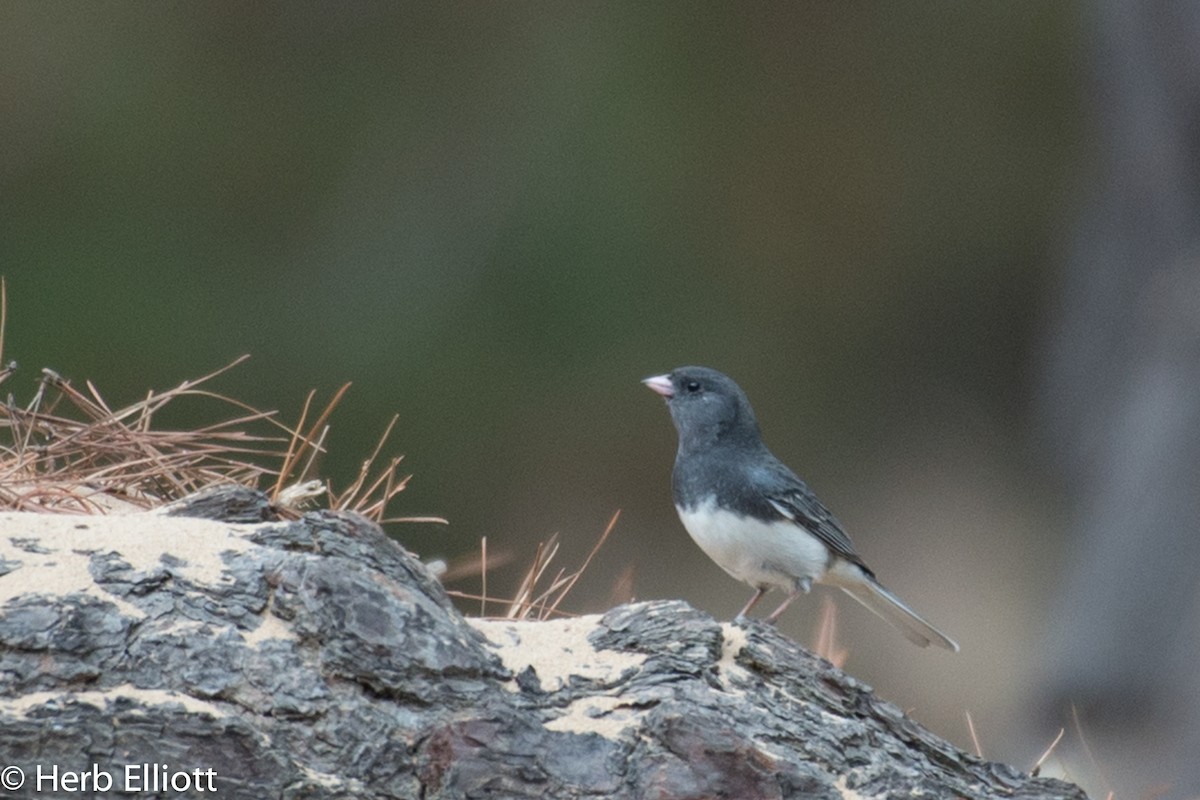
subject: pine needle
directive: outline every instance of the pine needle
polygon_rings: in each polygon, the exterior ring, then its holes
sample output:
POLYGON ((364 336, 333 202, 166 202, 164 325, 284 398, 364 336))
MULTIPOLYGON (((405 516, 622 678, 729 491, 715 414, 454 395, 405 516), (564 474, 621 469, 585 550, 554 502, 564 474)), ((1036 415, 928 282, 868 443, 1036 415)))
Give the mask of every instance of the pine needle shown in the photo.
POLYGON ((1036 777, 1040 774, 1040 771, 1045 762, 1050 756, 1063 738, 1065 733, 1065 727, 1060 729, 1057 735, 1047 749, 1041 755, 1037 760, 1030 771, 1030 775, 1036 777))
POLYGON ((982 759, 984 757, 982 749, 973 721, 972 717, 969 711, 964 711, 966 721, 972 742, 977 756, 982 759))
POLYGON ((486 616, 488 603, 505 602, 505 608, 501 618, 515 620, 544 620, 554 616, 575 616, 560 609, 563 603, 613 531, 620 514, 619 509, 610 519, 607 525, 580 566, 568 573, 565 568, 558 569, 550 580, 545 581, 560 546, 558 533, 553 534, 544 542, 539 542, 512 598, 502 601, 488 593, 488 569, 512 559, 509 554, 489 555, 486 539, 481 540, 481 558, 449 567, 442 579, 446 583, 478 575, 481 579, 481 594, 475 594, 454 590, 446 590, 450 596, 460 599, 480 602, 480 616, 486 616))
POLYGON ((818 656, 825 659, 839 669, 843 667, 848 657, 849 651, 841 646, 838 642, 837 631, 837 606, 827 595, 823 595, 820 620, 818 626, 814 651, 818 656))

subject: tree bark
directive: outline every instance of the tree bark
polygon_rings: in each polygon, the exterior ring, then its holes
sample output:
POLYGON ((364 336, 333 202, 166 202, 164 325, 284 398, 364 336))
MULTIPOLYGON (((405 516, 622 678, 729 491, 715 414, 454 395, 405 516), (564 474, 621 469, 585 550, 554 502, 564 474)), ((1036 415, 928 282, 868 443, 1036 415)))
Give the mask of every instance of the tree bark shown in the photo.
POLYGON ((777 798, 959 797, 974 798, 1084 798, 1078 788, 977 759, 935 736, 863 685, 760 622, 722 624, 678 601, 630 604, 597 616, 542 622, 466 620, 421 563, 373 524, 355 515, 319 511, 292 522, 275 518, 262 495, 231 487, 151 513, 96 518, 4 513, 0 549, 0 755, 25 775, 20 789, 11 770, 0 773, 4 797, 89 796, 77 784, 103 797, 149 788, 151 780, 176 783, 166 796, 238 798, 777 798))

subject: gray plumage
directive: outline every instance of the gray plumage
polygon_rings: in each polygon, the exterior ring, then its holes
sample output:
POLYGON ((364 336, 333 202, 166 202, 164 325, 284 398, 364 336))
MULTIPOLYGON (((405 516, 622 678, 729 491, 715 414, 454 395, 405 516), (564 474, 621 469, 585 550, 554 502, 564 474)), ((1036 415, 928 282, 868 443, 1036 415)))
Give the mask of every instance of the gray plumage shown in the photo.
POLYGON ((742 613, 746 614, 771 587, 789 593, 781 606, 767 618, 773 623, 795 597, 817 582, 838 586, 921 647, 932 643, 956 651, 958 646, 881 585, 854 548, 842 525, 798 476, 770 452, 763 443, 755 415, 743 390, 728 376, 706 367, 683 367, 643 382, 665 398, 680 439, 672 479, 674 502, 684 526, 700 547, 729 574, 757 589, 742 613))

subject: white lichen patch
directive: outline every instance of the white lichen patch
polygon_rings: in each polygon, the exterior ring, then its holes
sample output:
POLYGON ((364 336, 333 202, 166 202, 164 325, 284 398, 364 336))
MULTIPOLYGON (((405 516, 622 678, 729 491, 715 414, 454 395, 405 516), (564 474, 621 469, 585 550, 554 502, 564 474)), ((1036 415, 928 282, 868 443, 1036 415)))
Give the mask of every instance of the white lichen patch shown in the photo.
POLYGON ((750 674, 746 669, 736 662, 736 658, 747 642, 747 637, 744 629, 729 623, 723 623, 721 627, 723 639, 721 656, 717 664, 718 675, 723 689, 728 692, 737 694, 744 693, 732 684, 732 678, 737 677, 741 679, 750 680, 750 674))
POLYGON ((613 683, 627 670, 641 668, 647 656, 641 654, 595 649, 586 636, 595 629, 599 615, 590 615, 575 618, 540 621, 521 621, 469 619, 470 624, 491 642, 505 666, 515 674, 532 666, 544 691, 555 691, 565 685, 570 676, 574 675, 604 683, 613 683))
POLYGON ((290 626, 272 612, 274 600, 273 594, 268 601, 268 605, 261 615, 261 621, 258 627, 251 631, 242 631, 243 640, 249 645, 256 646, 260 643, 267 640, 297 640, 298 636, 290 626))
POLYGON ((25 594, 67 595, 81 593, 90 594, 116 604, 125 616, 143 617, 134 606, 108 593, 95 583, 88 569, 92 554, 115 553, 136 571, 148 571, 161 565, 165 556, 170 557, 172 573, 198 585, 213 585, 227 580, 222 554, 228 551, 243 552, 255 546, 242 535, 251 527, 185 517, 166 518, 152 514, 86 517, 14 512, 0 513, 0 559, 21 564, 0 578, 0 604, 25 594))
MULTIPOLYGON (((552 692, 564 688, 572 675, 604 684, 615 684, 626 671, 640 669, 647 658, 641 654, 594 648, 586 636, 596 629, 599 615, 591 615, 577 618, 542 621, 520 621, 469 619, 470 624, 487 637, 506 667, 515 674, 532 666, 544 691, 552 692)), ((625 705, 619 694, 598 694, 579 698, 569 704, 558 717, 546 723, 546 729, 560 732, 592 733, 616 740, 625 729, 636 726, 639 712, 625 705)), ((513 692, 518 690, 513 681, 509 687, 513 692)))
POLYGON ((14 698, 0 700, 0 712, 16 716, 26 716, 29 712, 51 704, 61 704, 73 702, 86 704, 105 711, 109 705, 119 699, 127 699, 146 707, 158 707, 172 705, 181 706, 187 713, 208 715, 214 718, 227 716, 218 706, 191 696, 170 691, 141 689, 128 685, 121 685, 105 690, 94 690, 74 692, 34 692, 14 698))
POLYGON ((605 695, 581 698, 567 706, 563 714, 545 724, 546 728, 554 731, 576 733, 594 733, 612 740, 617 740, 623 731, 637 725, 639 713, 632 708, 624 706, 621 698, 605 695))

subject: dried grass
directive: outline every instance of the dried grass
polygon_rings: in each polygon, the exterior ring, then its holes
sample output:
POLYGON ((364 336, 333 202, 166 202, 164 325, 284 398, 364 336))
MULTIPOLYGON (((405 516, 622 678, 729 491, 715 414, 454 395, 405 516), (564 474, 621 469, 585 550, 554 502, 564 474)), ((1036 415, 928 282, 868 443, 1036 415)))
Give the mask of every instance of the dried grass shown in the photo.
MULTIPOLYGON (((327 482, 313 477, 314 463, 329 432, 328 420, 351 384, 343 385, 311 424, 307 423, 315 393, 310 393, 295 427, 279 422, 277 411, 264 411, 207 388, 209 383, 248 359, 243 355, 224 367, 165 391, 149 391, 142 400, 114 410, 91 380, 80 389, 51 369, 43 369, 32 400, 21 406, 10 395, 0 406, 0 509, 54 513, 97 514, 150 509, 214 485, 233 483, 257 488, 265 486, 272 501, 284 515, 292 515, 322 493, 328 497, 330 508, 355 511, 379 522, 445 520, 431 517, 392 517, 387 511, 411 477, 398 474, 402 456, 391 457, 381 465, 376 465, 397 421, 394 417, 357 477, 344 491, 334 492, 327 482), (197 398, 212 409, 217 421, 185 430, 162 428, 157 424, 164 409, 186 398, 197 398)), ((0 364, 3 360, 7 300, 5 282, 0 278, 0 364)), ((0 367, 0 385, 15 373, 15 362, 0 367)))
POLYGON ((481 582, 481 594, 473 594, 455 590, 446 591, 451 597, 480 602, 480 617, 488 616, 488 604, 502 604, 503 609, 498 618, 514 620, 544 620, 557 616, 573 616, 559 608, 612 532, 620 515, 619 509, 613 515, 579 568, 569 572, 561 567, 547 580, 553 562, 559 551, 559 538, 557 532, 544 542, 539 542, 514 595, 508 598, 492 598, 487 595, 487 581, 488 567, 512 560, 506 553, 489 557, 486 538, 481 540, 481 553, 478 559, 471 559, 469 570, 457 565, 449 569, 444 579, 448 581, 451 574, 458 578, 479 574, 481 582))

